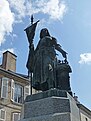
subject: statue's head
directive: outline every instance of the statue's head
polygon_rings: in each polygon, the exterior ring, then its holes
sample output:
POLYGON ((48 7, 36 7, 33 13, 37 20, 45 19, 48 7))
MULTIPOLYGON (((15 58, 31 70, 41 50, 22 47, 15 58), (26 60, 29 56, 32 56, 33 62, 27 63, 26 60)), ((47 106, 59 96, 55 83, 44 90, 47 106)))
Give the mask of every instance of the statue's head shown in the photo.
POLYGON ((40 39, 41 39, 46 36, 50 36, 49 32, 47 28, 43 28, 40 33, 40 39))

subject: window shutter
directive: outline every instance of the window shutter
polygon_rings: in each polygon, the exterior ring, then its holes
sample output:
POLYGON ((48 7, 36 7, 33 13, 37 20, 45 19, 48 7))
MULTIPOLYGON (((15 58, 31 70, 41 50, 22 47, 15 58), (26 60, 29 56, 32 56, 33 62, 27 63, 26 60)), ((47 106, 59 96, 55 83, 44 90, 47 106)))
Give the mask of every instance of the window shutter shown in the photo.
POLYGON ((14 80, 12 78, 11 83, 11 100, 14 101, 14 80))
POLYGON ((24 89, 24 100, 26 97, 27 96, 30 94, 29 86, 25 86, 24 89))
POLYGON ((0 110, 0 121, 5 121, 5 116, 6 118, 5 114, 5 110, 1 109, 0 110))
POLYGON ((0 77, 0 99, 1 97, 1 91, 2 83, 2 79, 0 77))
POLYGON ((20 113, 13 113, 13 121, 17 121, 20 120, 20 113))
POLYGON ((8 78, 3 77, 2 80, 1 93, 1 98, 8 98, 8 78))

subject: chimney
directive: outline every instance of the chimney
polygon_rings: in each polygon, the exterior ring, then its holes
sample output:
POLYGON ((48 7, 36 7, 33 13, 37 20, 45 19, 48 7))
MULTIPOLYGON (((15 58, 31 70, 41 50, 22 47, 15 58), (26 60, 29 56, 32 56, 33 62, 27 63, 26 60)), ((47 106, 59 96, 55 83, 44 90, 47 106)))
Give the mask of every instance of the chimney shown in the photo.
POLYGON ((3 68, 6 70, 10 70, 15 72, 16 70, 16 58, 17 56, 9 51, 7 51, 3 53, 2 67, 3 68))

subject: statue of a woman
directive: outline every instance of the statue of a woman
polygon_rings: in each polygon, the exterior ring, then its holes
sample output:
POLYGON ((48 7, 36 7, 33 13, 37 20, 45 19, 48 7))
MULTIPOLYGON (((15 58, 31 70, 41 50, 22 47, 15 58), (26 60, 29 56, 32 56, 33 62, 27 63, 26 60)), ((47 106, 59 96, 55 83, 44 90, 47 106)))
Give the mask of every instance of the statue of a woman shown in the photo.
MULTIPOLYGON (((30 68, 32 68, 33 76, 33 80, 32 85, 35 89, 40 90, 46 90, 52 88, 56 87, 55 86, 55 68, 57 59, 56 56, 56 51, 54 50, 57 50, 62 54, 65 59, 67 59, 66 55, 67 53, 63 50, 62 49, 60 45, 58 43, 57 45, 57 40, 53 37, 51 37, 47 29, 45 28, 41 30, 40 35, 40 39, 38 44, 36 48, 33 52, 34 53, 33 56, 32 64, 30 64, 30 68)), ((30 59, 29 62, 31 59, 30 57, 30 59)))

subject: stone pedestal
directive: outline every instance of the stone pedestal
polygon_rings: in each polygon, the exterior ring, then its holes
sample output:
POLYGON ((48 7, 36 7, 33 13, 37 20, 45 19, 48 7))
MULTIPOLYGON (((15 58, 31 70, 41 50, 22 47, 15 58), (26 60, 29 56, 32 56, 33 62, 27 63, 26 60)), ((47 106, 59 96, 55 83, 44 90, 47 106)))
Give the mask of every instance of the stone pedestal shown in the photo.
POLYGON ((79 109, 78 108, 75 101, 71 95, 67 92, 65 91, 61 91, 56 89, 52 89, 50 90, 36 94, 29 96, 26 98, 24 106, 24 117, 19 121, 80 121, 79 109))

